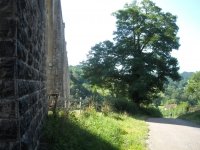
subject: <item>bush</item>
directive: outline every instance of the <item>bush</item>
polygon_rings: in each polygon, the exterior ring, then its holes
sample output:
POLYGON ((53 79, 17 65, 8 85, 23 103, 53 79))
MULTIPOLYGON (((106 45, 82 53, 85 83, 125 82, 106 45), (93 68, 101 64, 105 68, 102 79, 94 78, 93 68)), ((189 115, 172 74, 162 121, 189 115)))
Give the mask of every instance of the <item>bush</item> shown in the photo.
POLYGON ((140 108, 141 114, 143 114, 147 116, 154 117, 163 117, 163 116, 159 109, 155 107, 151 106, 147 106, 149 107, 142 107, 140 108))
POLYGON ((142 115, 150 117, 162 117, 162 114, 158 108, 151 106, 139 106, 134 103, 133 102, 126 99, 120 98, 113 98, 110 100, 110 104, 112 108, 115 112, 124 113, 124 112, 127 113, 131 115, 142 115))
POLYGON ((113 98, 109 101, 111 106, 114 111, 118 112, 123 113, 125 112, 133 115, 135 114, 139 114, 139 110, 138 106, 131 101, 127 100, 128 99, 118 98, 113 98))

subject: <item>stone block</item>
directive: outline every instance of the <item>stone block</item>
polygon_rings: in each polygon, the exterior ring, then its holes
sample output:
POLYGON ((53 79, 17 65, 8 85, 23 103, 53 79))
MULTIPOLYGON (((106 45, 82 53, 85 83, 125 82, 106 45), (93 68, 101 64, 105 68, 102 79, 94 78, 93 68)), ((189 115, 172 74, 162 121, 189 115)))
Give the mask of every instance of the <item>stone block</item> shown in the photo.
POLYGON ((32 116, 30 111, 28 111, 21 117, 20 122, 20 133, 21 137, 26 133, 24 132, 28 131, 30 124, 32 120, 32 116))
POLYGON ((25 96, 23 97, 18 100, 19 102, 19 113, 21 117, 30 107, 30 100, 29 102, 30 98, 29 100, 30 96, 25 96))
POLYGON ((1 40, 13 39, 15 37, 16 33, 16 21, 14 19, 2 18, 1 17, 0 28, 0 40, 3 41, 1 40))
POLYGON ((12 119, 10 118, 15 118, 16 116, 16 102, 14 101, 3 101, 5 102, 0 101, 0 118, 4 118, 4 119, 8 118, 12 119))
POLYGON ((14 57, 16 55, 15 52, 15 42, 13 41, 0 41, 0 58, 3 57, 14 57))
POLYGON ((40 65, 42 63, 37 62, 39 61, 34 61, 33 67, 39 71, 40 65))
POLYGON ((18 131, 18 125, 16 120, 2 119, 0 119, 0 140, 15 140, 17 139, 18 131))
MULTIPOLYGON (((0 80, 0 99, 10 99, 14 99, 15 94, 14 81, 12 80, 8 81, 10 80, 0 80)), ((1 100, 0 101, 1 103, 1 100)))
POLYGON ((22 80, 18 80, 18 93, 19 97, 21 97, 25 95, 30 95, 35 92, 39 90, 40 90, 40 82, 38 81, 30 81, 22 80))
POLYGON ((20 116, 22 116, 27 112, 25 111, 30 111, 31 113, 31 115, 33 115, 36 113, 32 110, 35 109, 36 106, 35 106, 38 100, 38 96, 37 93, 35 93, 27 96, 25 96, 19 99, 19 112, 20 116))
POLYGON ((17 42, 17 57, 20 61, 21 60, 26 63, 26 62, 28 58, 28 53, 26 49, 22 46, 20 42, 17 42))
POLYGON ((13 58, 0 58, 0 80, 5 79, 13 79, 14 77, 14 73, 15 59, 13 58))
POLYGON ((10 14, 13 14, 13 10, 14 0, 1 0, 0 3, 0 14, 5 14, 6 17, 10 16, 10 14))
POLYGON ((35 81, 39 80, 39 70, 36 69, 30 66, 29 66, 25 63, 21 61, 17 61, 17 73, 18 79, 33 80, 37 80, 35 81))
POLYGON ((29 53, 28 58, 28 65, 31 66, 32 66, 33 62, 34 64, 34 59, 31 53, 29 53))

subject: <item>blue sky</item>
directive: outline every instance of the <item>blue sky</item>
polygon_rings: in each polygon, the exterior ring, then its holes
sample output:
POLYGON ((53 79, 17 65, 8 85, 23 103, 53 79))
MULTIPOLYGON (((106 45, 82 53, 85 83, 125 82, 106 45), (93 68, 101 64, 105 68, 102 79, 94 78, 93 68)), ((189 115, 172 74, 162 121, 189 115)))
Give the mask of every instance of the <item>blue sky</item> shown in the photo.
MULTIPOLYGON (((115 29, 115 17, 112 16, 111 13, 119 9, 123 8, 124 4, 132 2, 132 0, 82 0, 84 1, 76 0, 62 0, 63 18, 66 26, 65 32, 67 44, 68 57, 70 65, 76 65, 80 62, 86 59, 86 56, 92 46, 99 42, 112 39, 112 34, 115 29)), ((199 19, 200 11, 200 0, 153 0, 157 6, 161 7, 165 12, 170 12, 178 17, 177 22, 179 29, 178 35, 180 38, 180 43, 181 45, 178 51, 175 51, 171 54, 178 59, 180 68, 180 72, 187 71, 200 71, 200 63, 199 59, 200 49, 200 17, 199 19)))

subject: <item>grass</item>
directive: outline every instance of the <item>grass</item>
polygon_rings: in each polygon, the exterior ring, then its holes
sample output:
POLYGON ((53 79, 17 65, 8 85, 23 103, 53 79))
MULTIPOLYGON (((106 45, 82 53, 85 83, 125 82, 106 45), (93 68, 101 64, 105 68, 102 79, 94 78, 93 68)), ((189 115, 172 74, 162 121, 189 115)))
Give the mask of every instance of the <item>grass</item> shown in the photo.
POLYGON ((51 150, 143 150, 147 149, 145 142, 147 138, 148 132, 148 127, 145 121, 136 119, 126 114, 109 113, 105 115, 96 111, 92 109, 82 112, 81 114, 75 113, 70 113, 70 115, 66 115, 62 114, 55 116, 49 114, 44 130, 44 138, 48 144, 49 145, 48 149, 51 150))
POLYGON ((178 117, 178 118, 188 120, 200 125, 200 110, 198 111, 187 113, 178 117))

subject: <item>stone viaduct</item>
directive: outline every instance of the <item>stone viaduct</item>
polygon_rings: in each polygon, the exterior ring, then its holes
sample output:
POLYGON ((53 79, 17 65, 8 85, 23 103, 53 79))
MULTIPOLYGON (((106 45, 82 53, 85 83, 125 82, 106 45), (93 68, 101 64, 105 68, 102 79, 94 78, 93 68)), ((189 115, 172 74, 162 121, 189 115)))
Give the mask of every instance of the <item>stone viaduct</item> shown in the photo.
POLYGON ((63 22, 60 0, 0 0, 0 150, 37 150, 41 131, 48 109, 48 100, 58 96, 59 104, 62 107, 66 107, 69 96, 69 82, 68 65, 66 48, 66 44, 64 36, 64 31, 65 25, 63 22))

